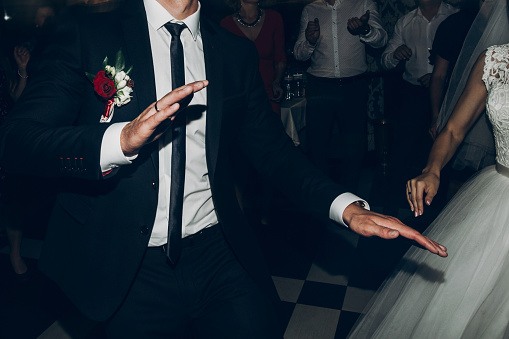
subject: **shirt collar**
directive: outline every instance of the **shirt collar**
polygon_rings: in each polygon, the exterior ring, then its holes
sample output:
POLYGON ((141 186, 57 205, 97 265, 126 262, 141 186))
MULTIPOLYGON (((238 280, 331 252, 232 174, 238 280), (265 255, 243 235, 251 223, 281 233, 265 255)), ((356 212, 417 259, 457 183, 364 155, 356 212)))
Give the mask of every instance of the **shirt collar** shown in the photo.
POLYGON ((327 0, 322 0, 323 2, 326 6, 326 7, 333 8, 337 8, 337 6, 343 1, 341 0, 336 0, 334 4, 335 5, 330 5, 327 0))
MULTIPOLYGON (((432 18, 432 20, 437 17, 443 15, 448 15, 448 13, 446 13, 447 9, 444 2, 441 3, 436 15, 432 18)), ((415 15, 425 19, 425 18, 422 13, 420 7, 417 7, 417 11, 416 11, 415 15)))
POLYGON ((199 33, 199 23, 200 19, 201 5, 198 1, 198 7, 197 11, 189 16, 182 20, 178 20, 173 17, 158 1, 154 0, 144 0, 144 3, 148 22, 156 31, 162 27, 168 22, 180 23, 184 23, 189 29, 194 40, 196 40, 199 33))

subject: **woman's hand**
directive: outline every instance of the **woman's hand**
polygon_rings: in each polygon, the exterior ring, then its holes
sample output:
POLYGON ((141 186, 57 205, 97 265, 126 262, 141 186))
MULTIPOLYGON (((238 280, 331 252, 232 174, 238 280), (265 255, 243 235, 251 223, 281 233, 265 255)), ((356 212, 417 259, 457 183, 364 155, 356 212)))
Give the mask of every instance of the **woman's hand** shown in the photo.
POLYGON ((424 170, 422 175, 408 181, 406 186, 407 192, 406 190, 407 200, 411 209, 416 217, 422 215, 424 206, 423 203, 424 198, 424 194, 426 194, 425 199, 426 205, 430 205, 434 197, 437 193, 440 182, 440 177, 439 173, 424 170))
POLYGON ((272 87, 273 97, 271 100, 275 102, 280 102, 283 96, 284 91, 283 90, 279 83, 279 82, 274 81, 272 84, 272 87))
POLYGON ((17 64, 18 68, 21 72, 25 70, 27 65, 30 58, 30 52, 26 47, 22 46, 16 46, 14 49, 14 57, 17 64))

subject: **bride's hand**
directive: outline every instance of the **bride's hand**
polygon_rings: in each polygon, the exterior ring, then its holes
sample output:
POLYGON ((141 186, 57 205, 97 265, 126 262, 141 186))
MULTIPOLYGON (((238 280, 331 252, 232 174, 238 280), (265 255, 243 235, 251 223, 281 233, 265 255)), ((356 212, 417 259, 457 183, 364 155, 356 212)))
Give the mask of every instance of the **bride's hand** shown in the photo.
POLYGON ((425 200, 426 205, 430 205, 434 197, 437 193, 440 182, 439 174, 429 171, 431 172, 425 172, 419 176, 408 181, 406 187, 406 197, 411 209, 416 217, 422 215, 424 207, 423 200, 425 200), (425 193, 425 199, 423 198, 425 193))

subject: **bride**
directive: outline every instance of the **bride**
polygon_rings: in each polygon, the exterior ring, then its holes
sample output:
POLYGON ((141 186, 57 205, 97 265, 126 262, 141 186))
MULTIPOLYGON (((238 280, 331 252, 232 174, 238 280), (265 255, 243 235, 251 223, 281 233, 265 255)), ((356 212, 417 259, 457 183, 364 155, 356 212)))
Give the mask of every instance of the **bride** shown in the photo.
MULTIPOLYGON (((407 200, 416 216, 422 215, 424 204, 430 205, 439 187, 441 170, 452 157, 466 134, 485 108, 493 126, 497 155, 497 164, 486 168, 467 182, 427 230, 425 234, 448 246, 449 258, 443 259, 429 255, 417 249, 411 249, 403 258, 393 274, 383 285, 350 334, 351 338, 509 338, 509 43, 488 47, 476 60, 460 97, 446 125, 434 143, 427 165, 420 176, 407 182, 407 200)), ((484 23, 482 36, 474 41, 478 49, 488 41, 494 43, 509 42, 509 29, 506 0, 487 0, 474 24, 484 23)), ((462 52, 463 57, 480 53, 463 52, 468 47, 466 42, 462 52)), ((473 26, 467 39, 472 35, 478 26, 473 26)), ((459 67, 458 74, 465 73, 466 68, 459 67)))

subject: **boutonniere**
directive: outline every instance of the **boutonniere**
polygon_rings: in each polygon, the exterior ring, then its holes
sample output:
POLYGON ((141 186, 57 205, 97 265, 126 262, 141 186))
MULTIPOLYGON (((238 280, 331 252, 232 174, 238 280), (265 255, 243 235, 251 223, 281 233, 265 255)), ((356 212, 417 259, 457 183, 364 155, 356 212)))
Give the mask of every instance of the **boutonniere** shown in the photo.
POLYGON ((101 97, 106 100, 105 108, 100 120, 101 123, 106 123, 110 122, 113 116, 115 106, 121 107, 131 101, 131 93, 133 92, 134 82, 130 77, 132 70, 132 66, 125 70, 125 62, 123 54, 120 49, 116 54, 115 66, 109 65, 108 57, 106 56, 103 62, 103 69, 96 74, 86 73, 87 78, 93 83, 95 92, 101 97))

